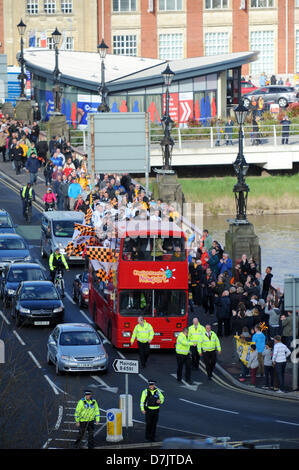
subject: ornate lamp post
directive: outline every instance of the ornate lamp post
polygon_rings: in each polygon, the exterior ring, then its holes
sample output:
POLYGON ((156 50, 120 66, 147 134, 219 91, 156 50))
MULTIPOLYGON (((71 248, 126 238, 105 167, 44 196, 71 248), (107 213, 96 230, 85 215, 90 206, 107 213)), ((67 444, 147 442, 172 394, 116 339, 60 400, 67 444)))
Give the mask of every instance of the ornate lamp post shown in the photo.
POLYGON ((171 136, 171 132, 174 122, 171 118, 169 114, 169 88, 172 82, 174 75, 170 68, 168 63, 167 66, 162 75, 164 79, 164 83, 166 87, 166 94, 165 111, 163 117, 161 121, 164 131, 164 135, 160 143, 162 149, 163 159, 163 170, 171 170, 171 165, 172 153, 174 142, 171 136))
POLYGON ((20 37, 20 42, 21 48, 19 60, 18 60, 21 67, 21 72, 18 77, 18 78, 21 82, 21 89, 20 98, 26 98, 25 93, 25 85, 27 78, 25 71, 24 49, 24 40, 23 38, 27 27, 21 19, 20 23, 17 26, 20 37))
POLYGON ((61 39, 61 34, 56 27, 55 31, 52 34, 53 41, 55 50, 55 66, 53 74, 53 79, 54 85, 53 89, 54 99, 54 112, 56 113, 60 113, 61 105, 61 87, 60 85, 61 73, 59 69, 58 61, 59 57, 59 51, 58 47, 60 43, 61 39))
POLYGON ((236 209, 236 222, 240 222, 247 223, 247 201, 249 189, 249 186, 246 184, 245 179, 249 166, 246 161, 243 152, 243 127, 248 110, 243 104, 239 104, 234 110, 237 122, 239 125, 239 149, 237 157, 233 165, 237 178, 237 184, 234 186, 233 191, 235 195, 236 209))
POLYGON ((98 46, 98 50, 101 60, 101 84, 98 89, 102 101, 98 108, 99 113, 100 112, 108 112, 111 110, 110 109, 107 103, 107 99, 109 91, 105 83, 105 66, 104 61, 109 47, 105 44, 104 40, 103 38, 101 42, 98 46))

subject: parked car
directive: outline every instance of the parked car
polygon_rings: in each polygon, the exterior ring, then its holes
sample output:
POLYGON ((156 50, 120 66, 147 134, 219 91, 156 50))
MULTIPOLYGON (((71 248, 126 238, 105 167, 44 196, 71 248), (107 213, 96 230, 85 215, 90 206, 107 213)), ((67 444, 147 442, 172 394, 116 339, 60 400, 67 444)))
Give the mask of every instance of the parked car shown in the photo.
POLYGON ((5 307, 9 305, 12 299, 15 294, 20 282, 25 281, 29 281, 48 280, 44 269, 37 263, 30 263, 16 262, 7 266, 2 273, 2 276, 0 282, 0 294, 3 300, 3 303, 5 307))
POLYGON ((293 87, 275 85, 258 88, 251 92, 244 94, 242 98, 245 107, 249 107, 252 97, 254 96, 257 98, 261 96, 265 103, 278 103, 280 107, 286 108, 289 103, 298 102, 299 100, 299 94, 297 90, 293 87))
POLYGON ((14 224, 9 213, 4 209, 0 209, 0 233, 16 233, 16 229, 17 225, 14 224))
POLYGON ((15 233, 0 233, 0 271, 4 269, 7 265, 14 261, 18 261, 31 262, 32 260, 27 242, 19 235, 15 233))
POLYGON ((257 87, 250 81, 242 80, 241 83, 241 95, 246 94, 253 91, 257 89, 259 87, 257 87))
POLYGON ((84 271, 83 273, 76 275, 76 276, 73 282, 73 297, 74 301, 78 302, 79 306, 88 306, 89 296, 88 274, 88 271, 84 271))
POLYGON ((64 372, 101 371, 105 373, 108 369, 108 355, 103 345, 101 338, 92 325, 81 323, 67 323, 57 325, 48 338, 47 349, 47 360, 48 364, 54 363, 56 370, 56 374, 59 375, 64 372))
POLYGON ((16 294, 13 298, 11 314, 15 318, 16 326, 20 326, 23 323, 44 326, 44 325, 57 324, 63 321, 64 313, 64 307, 59 294, 53 283, 50 281, 22 281, 17 289, 16 294))

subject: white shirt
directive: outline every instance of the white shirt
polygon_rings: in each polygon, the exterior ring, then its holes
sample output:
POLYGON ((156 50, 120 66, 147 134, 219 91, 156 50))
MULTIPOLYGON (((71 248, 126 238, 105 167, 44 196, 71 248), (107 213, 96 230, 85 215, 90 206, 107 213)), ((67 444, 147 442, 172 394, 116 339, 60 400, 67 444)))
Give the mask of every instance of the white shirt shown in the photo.
POLYGON ((283 343, 279 342, 274 345, 273 352, 273 356, 272 358, 273 362, 282 363, 282 362, 286 362, 286 358, 291 354, 291 352, 283 343))

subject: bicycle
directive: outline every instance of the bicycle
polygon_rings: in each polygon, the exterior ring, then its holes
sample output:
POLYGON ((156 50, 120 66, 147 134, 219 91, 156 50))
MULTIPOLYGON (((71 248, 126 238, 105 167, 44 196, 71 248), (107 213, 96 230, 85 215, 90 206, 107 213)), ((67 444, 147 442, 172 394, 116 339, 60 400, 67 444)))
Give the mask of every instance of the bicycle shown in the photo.
POLYGON ((26 222, 31 223, 32 217, 32 202, 29 198, 29 200, 26 200, 25 205, 24 214, 24 218, 26 222))
POLYGON ((66 296, 65 295, 65 285, 63 277, 63 269, 59 268, 57 268, 55 273, 54 282, 55 287, 60 291, 62 297, 66 296))
POLYGON ((51 202, 53 203, 45 203, 45 212, 52 211, 56 210, 55 209, 55 202, 51 202))

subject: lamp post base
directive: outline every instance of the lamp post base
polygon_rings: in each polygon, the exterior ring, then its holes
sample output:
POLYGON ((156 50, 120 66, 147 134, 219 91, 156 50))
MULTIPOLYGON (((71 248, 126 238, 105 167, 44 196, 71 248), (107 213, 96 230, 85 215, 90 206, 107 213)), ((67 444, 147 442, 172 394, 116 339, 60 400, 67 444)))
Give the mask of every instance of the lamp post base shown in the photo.
POLYGON ((229 228, 225 235, 225 250, 229 255, 232 260, 233 264, 233 270, 238 261, 240 261, 243 254, 246 254, 248 259, 253 258, 257 264, 258 270, 261 270, 261 249, 259 243, 259 239, 255 233, 253 224, 247 221, 239 220, 229 220, 229 228))
POLYGON ((48 140, 49 140, 53 137, 51 136, 55 136, 59 135, 63 137, 68 141, 69 139, 69 127, 66 120, 66 116, 63 114, 57 112, 53 112, 50 117, 47 127, 47 132, 48 140))
POLYGON ((177 209, 182 215, 183 209, 184 197, 181 185, 178 181, 178 177, 174 170, 155 170, 156 176, 156 180, 153 184, 153 192, 155 200, 160 199, 164 202, 168 204, 177 204, 177 209))
POLYGON ((32 102, 30 99, 22 98, 18 98, 16 101, 15 110, 14 108, 15 119, 24 121, 27 123, 32 123, 33 119, 33 111, 32 102))

